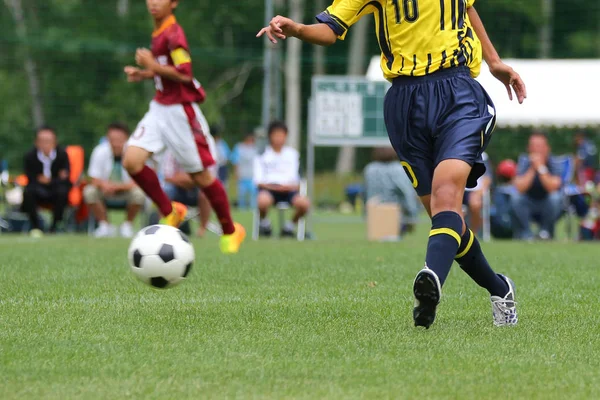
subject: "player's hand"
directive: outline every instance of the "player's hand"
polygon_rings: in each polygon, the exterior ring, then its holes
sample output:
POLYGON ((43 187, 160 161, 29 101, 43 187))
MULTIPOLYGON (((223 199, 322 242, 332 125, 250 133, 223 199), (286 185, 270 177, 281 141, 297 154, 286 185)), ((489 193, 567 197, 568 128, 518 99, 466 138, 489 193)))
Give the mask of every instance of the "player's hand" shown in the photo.
POLYGON ((125 66, 124 71, 127 76, 128 83, 129 82, 139 82, 145 79, 142 73, 142 70, 136 67, 130 66, 125 66))
POLYGON ((284 40, 288 37, 293 37, 297 36, 301 25, 288 18, 278 15, 271 20, 269 26, 264 28, 260 30, 256 37, 260 37, 266 34, 269 39, 272 43, 277 43, 277 38, 284 40))
POLYGON ((143 48, 138 48, 136 52, 136 54, 135 58, 136 62, 139 66, 150 70, 154 63, 156 63, 155 59, 151 51, 147 49, 143 48))
POLYGON ((513 89, 519 103, 522 104, 527 95, 525 84, 518 73, 509 66, 500 61, 489 66, 491 74, 504 84, 507 90, 509 98, 512 102, 513 98, 513 89))

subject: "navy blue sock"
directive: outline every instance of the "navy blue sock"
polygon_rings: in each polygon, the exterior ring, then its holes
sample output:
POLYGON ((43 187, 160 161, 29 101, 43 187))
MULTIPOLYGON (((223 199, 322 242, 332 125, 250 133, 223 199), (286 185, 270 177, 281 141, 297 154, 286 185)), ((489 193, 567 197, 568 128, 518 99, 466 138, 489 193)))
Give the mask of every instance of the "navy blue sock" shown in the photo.
POLYGON ((435 272, 439 279, 441 284, 443 285, 447 277, 455 257, 461 241, 461 234, 463 223, 461 216, 455 212, 449 211, 445 211, 437 214, 432 217, 432 226, 429 237, 426 258, 426 264, 428 268, 435 272))
POLYGON ((493 271, 482 251, 479 243, 473 232, 469 229, 467 229, 461 240, 461 245, 457 251, 456 260, 464 271, 480 286, 488 290, 491 295, 503 297, 507 294, 508 288, 507 283, 493 271))

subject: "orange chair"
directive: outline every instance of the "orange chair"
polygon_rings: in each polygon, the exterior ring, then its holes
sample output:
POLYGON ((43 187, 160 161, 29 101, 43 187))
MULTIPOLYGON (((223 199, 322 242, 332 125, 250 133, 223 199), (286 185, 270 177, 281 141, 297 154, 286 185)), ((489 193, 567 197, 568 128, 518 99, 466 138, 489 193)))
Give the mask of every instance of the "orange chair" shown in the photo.
POLYGON ((83 202, 83 195, 81 186, 83 178, 85 162, 85 153, 83 147, 76 145, 66 146, 66 151, 69 157, 70 171, 70 180, 73 186, 69 194, 69 204, 74 207, 79 207, 83 202))
POLYGON ((69 157, 70 171, 70 180, 73 185, 69 193, 69 205, 76 210, 76 221, 79 223, 87 219, 88 215, 88 211, 83 199, 83 187, 85 186, 85 182, 83 178, 85 165, 85 152, 82 146, 74 145, 66 146, 66 151, 69 157))

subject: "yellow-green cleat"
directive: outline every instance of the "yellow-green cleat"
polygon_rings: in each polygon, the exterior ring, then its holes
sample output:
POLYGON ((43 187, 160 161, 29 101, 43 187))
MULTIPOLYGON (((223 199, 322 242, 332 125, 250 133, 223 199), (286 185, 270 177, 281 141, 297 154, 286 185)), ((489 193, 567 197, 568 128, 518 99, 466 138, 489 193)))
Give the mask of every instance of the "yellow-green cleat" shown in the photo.
POLYGON ((173 210, 172 210, 171 214, 160 219, 159 224, 166 225, 178 228, 184 221, 187 215, 187 206, 181 203, 177 202, 172 202, 172 206, 173 210))
POLYGON ((246 236, 246 232, 244 227, 240 223, 235 223, 235 233, 228 235, 222 235, 220 242, 220 248, 223 254, 233 254, 237 253, 246 236))

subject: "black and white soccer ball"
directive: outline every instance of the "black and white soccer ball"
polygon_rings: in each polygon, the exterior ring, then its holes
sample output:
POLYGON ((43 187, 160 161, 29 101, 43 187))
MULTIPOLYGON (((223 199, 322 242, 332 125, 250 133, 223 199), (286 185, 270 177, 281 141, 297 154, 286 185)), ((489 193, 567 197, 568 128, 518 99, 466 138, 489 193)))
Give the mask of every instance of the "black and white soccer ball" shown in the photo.
POLYGON ((185 234, 178 229, 167 225, 153 225, 143 229, 133 238, 128 251, 128 258, 132 273, 143 282, 153 287, 164 289, 174 287, 186 279, 190 272, 195 258, 194 248, 185 234))

